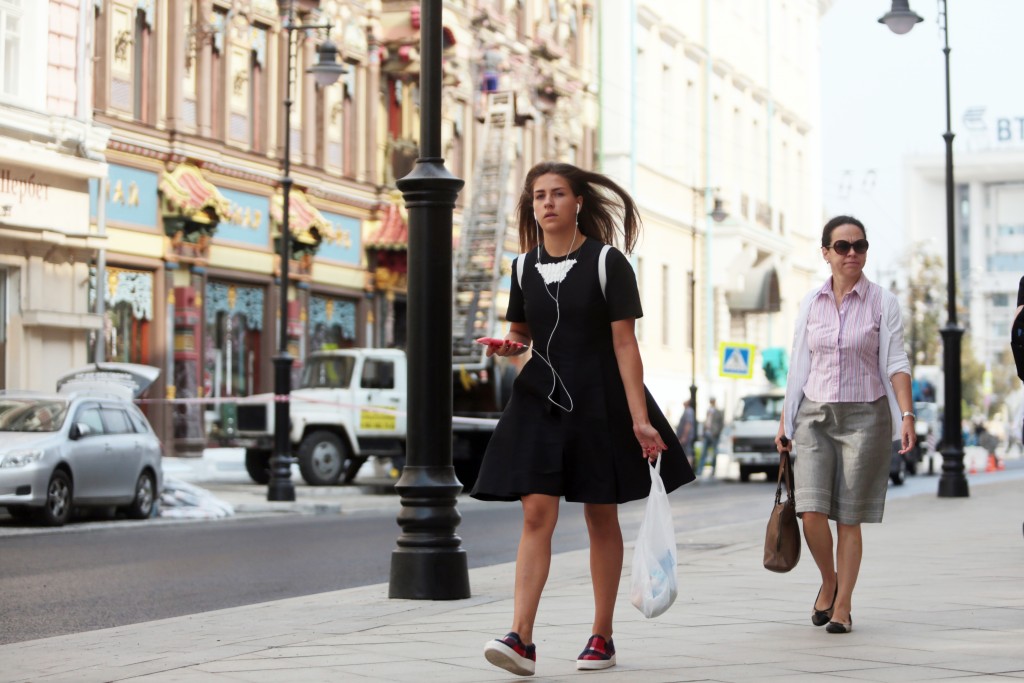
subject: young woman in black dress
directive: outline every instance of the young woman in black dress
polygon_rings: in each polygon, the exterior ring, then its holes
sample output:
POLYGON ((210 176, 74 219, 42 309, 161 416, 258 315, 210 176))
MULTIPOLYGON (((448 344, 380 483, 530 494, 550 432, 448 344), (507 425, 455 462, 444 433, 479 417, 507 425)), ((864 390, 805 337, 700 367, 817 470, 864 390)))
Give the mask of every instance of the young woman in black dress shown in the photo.
POLYGON ((641 225, 635 203, 628 194, 608 177, 567 164, 547 162, 537 165, 527 174, 517 210, 522 254, 515 260, 507 316, 511 328, 503 343, 489 347, 488 355, 517 355, 532 347, 532 354, 514 383, 512 396, 488 446, 472 496, 483 500, 522 501, 524 523, 517 556, 512 632, 484 646, 487 660, 520 676, 534 674, 536 657, 532 631, 551 560, 551 540, 558 515, 560 498, 583 503, 591 547, 590 561, 595 603, 593 634, 577 660, 577 669, 605 669, 616 664, 612 633, 613 612, 623 563, 623 543, 616 505, 648 496, 650 488, 649 464, 662 457, 661 475, 669 492, 695 478, 672 428, 643 385, 643 367, 634 330, 635 319, 643 316, 636 279, 626 255, 611 246, 619 236, 627 254, 635 244, 641 225))

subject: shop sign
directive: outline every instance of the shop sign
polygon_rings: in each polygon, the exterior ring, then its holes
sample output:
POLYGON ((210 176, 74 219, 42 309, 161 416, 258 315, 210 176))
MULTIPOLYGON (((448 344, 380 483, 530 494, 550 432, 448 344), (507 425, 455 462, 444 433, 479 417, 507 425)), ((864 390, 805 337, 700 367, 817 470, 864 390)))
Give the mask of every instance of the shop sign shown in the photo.
POLYGON ((88 229, 88 204, 87 183, 81 179, 44 172, 33 168, 10 165, 0 165, 0 211, 6 223, 29 227, 50 229, 62 232, 84 234, 88 229))
MULTIPOLYGON (((157 225, 158 205, 158 174, 115 164, 109 164, 109 170, 106 201, 106 221, 111 223, 155 229, 157 225)), ((99 182, 95 180, 89 180, 90 216, 95 219, 97 215, 97 198, 99 182)))
POLYGON ((322 216, 332 225, 324 236, 316 256, 316 260, 324 260, 337 261, 358 266, 361 262, 361 221, 355 218, 325 211, 321 211, 322 216))
POLYGON ((266 249, 270 243, 270 222, 269 213, 270 205, 269 198, 244 192, 218 187, 218 191, 231 203, 227 216, 218 226, 215 242, 239 242, 266 249))

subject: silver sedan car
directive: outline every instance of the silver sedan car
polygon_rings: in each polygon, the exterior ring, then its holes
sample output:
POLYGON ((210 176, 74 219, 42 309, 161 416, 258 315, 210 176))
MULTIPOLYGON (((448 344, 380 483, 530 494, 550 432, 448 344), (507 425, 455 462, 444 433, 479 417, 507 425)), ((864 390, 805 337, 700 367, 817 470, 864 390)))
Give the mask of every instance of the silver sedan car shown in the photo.
MULTIPOLYGON (((15 519, 36 519, 45 525, 58 526, 67 522, 74 507, 119 507, 131 518, 143 519, 152 515, 162 486, 161 444, 145 417, 131 400, 139 392, 140 382, 126 379, 120 364, 109 363, 87 369, 87 374, 64 377, 57 393, 0 392, 0 502, 15 519), (103 374, 112 371, 121 381, 110 382, 103 374)), ((143 383, 147 386, 156 375, 143 373, 134 377, 152 377, 143 383)))

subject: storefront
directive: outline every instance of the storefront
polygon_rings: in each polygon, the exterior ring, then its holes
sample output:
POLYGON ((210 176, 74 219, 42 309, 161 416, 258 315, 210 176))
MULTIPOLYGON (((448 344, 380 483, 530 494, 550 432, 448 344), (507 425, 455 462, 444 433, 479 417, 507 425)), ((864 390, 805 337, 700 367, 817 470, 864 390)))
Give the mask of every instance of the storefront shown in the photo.
MULTIPOLYGON (((143 159, 129 158, 141 166, 112 162, 106 189, 105 221, 108 247, 102 275, 94 262, 90 272, 89 308, 96 311, 96 295, 102 291, 104 313, 91 338, 102 335, 104 358, 160 366, 165 383, 149 396, 172 401, 146 407, 170 454, 185 455, 204 449, 211 421, 218 419, 222 400, 272 391, 272 358, 277 353, 280 299, 278 251, 282 204, 280 190, 249 178, 236 178, 186 161, 168 171, 143 159)), ((322 211, 301 188, 290 193, 291 266, 287 307, 287 348, 296 360, 293 381, 298 382, 305 356, 315 350, 351 347, 365 343, 365 271, 362 264, 362 219, 343 213, 346 207, 324 200, 322 211)))

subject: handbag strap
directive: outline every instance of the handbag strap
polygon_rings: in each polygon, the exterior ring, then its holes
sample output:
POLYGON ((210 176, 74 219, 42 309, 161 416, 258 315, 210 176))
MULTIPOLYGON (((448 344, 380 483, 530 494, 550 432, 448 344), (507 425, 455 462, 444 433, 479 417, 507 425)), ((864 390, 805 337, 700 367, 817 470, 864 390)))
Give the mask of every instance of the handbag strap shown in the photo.
POLYGON ((787 498, 793 498, 794 494, 795 484, 793 478, 792 465, 789 451, 785 451, 780 454, 780 459, 777 488, 775 496, 775 503, 780 504, 783 485, 785 484, 787 494, 787 498))

